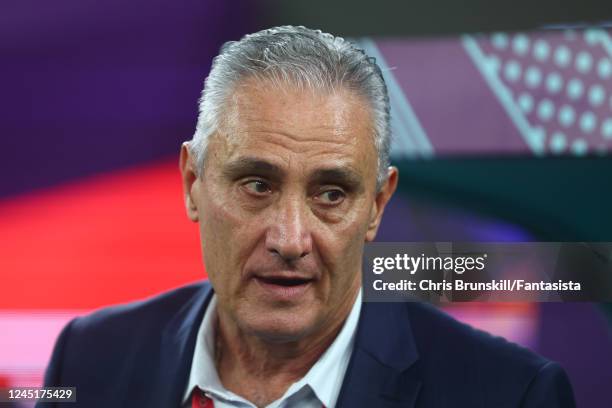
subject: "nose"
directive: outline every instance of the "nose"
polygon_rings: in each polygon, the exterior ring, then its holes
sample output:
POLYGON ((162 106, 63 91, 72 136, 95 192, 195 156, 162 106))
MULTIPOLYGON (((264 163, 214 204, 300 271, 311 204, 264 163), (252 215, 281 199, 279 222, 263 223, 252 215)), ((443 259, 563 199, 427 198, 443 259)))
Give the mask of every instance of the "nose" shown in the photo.
POLYGON ((265 244, 268 251, 282 258, 286 261, 292 261, 302 258, 311 253, 312 249, 312 240, 311 233, 308 223, 309 210, 306 204, 296 197, 283 200, 279 200, 278 205, 272 211, 274 215, 270 218, 270 224, 267 230, 265 244))

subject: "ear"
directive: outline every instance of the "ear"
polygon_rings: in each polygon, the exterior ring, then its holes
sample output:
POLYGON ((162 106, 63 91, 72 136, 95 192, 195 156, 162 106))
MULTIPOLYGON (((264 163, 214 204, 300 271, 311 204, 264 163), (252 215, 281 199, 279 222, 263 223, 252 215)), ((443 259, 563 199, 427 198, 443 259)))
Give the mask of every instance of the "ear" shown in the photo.
POLYGON ((377 193, 370 215, 370 220, 366 234, 366 241, 369 242, 373 241, 376 236, 382 217, 385 207, 396 190, 398 181, 399 173, 397 168, 392 166, 388 168, 388 177, 380 189, 377 193))
POLYGON ((191 154, 189 146, 189 142, 184 142, 181 147, 179 165, 181 173, 184 198, 186 208, 186 212, 189 219, 196 223, 199 219, 198 207, 194 198, 196 193, 198 181, 195 159, 191 154))

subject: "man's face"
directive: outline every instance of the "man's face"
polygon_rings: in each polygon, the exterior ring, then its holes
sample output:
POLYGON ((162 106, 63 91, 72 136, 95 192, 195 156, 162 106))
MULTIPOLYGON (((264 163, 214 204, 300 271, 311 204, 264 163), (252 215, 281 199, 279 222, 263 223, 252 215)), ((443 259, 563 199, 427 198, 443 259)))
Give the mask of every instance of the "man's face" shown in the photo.
POLYGON ((281 89, 265 81, 245 80, 235 91, 225 111, 223 126, 210 138, 204 171, 200 178, 195 176, 195 164, 185 145, 180 156, 188 214, 192 220, 199 221, 203 255, 208 275, 217 295, 220 315, 226 316, 242 331, 273 341, 295 341, 316 333, 343 320, 351 307, 359 287, 363 244, 375 236, 384 206, 395 188, 398 173, 392 169, 390 179, 377 194, 376 188, 377 156, 373 140, 372 117, 365 100, 351 91, 342 89, 332 93, 301 91, 289 85, 281 89))

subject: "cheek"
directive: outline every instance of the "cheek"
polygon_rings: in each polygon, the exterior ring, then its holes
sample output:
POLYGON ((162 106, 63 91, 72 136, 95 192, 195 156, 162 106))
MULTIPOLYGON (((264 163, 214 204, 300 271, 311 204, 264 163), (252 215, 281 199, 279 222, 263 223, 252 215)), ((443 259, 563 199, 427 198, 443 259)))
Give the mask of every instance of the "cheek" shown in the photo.
POLYGON ((357 205, 358 211, 348 211, 342 221, 336 224, 329 225, 322 229, 318 239, 320 243, 319 248, 323 262, 330 273, 331 284, 333 285, 332 290, 343 290, 342 286, 346 283, 358 277, 361 272, 361 259, 367 226, 368 206, 364 203, 359 203, 363 205, 357 205))
POLYGON ((227 204, 232 200, 225 200, 221 195, 217 195, 220 199, 211 198, 215 194, 208 194, 202 202, 200 221, 200 231, 202 250, 207 272, 215 290, 219 292, 230 291, 237 286, 244 263, 250 249, 257 241, 254 237, 256 232, 250 222, 237 211, 232 204, 227 204))

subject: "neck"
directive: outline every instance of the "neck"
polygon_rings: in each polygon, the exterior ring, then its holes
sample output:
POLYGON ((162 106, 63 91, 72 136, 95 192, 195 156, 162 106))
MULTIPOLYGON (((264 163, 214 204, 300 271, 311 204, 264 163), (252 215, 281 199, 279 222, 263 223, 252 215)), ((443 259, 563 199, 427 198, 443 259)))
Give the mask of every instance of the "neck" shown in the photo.
POLYGON ((253 334, 246 333, 237 326, 222 310, 218 309, 217 333, 215 351, 216 363, 220 379, 226 389, 244 397, 258 406, 265 406, 281 397, 292 384, 305 376, 310 369, 333 342, 341 329, 355 301, 358 291, 347 297, 348 302, 322 325, 322 329, 311 335, 297 340, 281 342, 271 341, 253 334))

